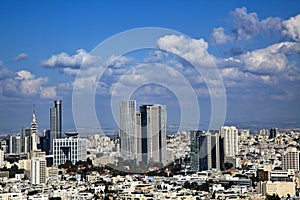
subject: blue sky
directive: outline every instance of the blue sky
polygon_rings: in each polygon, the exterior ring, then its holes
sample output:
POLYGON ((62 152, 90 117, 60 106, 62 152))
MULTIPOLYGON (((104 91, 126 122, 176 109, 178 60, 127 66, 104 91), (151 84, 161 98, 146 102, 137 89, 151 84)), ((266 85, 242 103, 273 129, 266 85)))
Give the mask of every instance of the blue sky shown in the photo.
MULTIPOLYGON (((127 30, 144 27, 159 27, 171 29, 185 34, 188 38, 168 37, 158 39, 157 47, 167 52, 151 50, 142 50, 129 53, 115 60, 99 80, 95 97, 95 108, 101 127, 115 127, 110 101, 113 87, 123 74, 134 68, 140 69, 139 74, 157 78, 153 82, 163 79, 168 72, 157 75, 155 70, 159 63, 170 66, 189 81, 197 96, 200 109, 200 122, 204 127, 211 119, 211 101, 207 86, 186 59, 204 60, 208 57, 212 58, 217 66, 226 90, 226 124, 267 124, 264 126, 299 126, 300 120, 300 58, 300 4, 296 1, 138 1, 30 1, 0 1, 0 8, 0 82, 0 132, 16 132, 22 127, 30 125, 32 105, 36 103, 37 115, 40 129, 49 129, 49 110, 55 99, 63 99, 64 123, 64 130, 74 129, 72 106, 72 98, 73 84, 79 67, 84 66, 82 78, 83 84, 87 86, 88 81, 95 81, 94 74, 100 72, 96 70, 97 59, 102 55, 95 55, 91 52, 98 44, 114 35, 127 30), (153 66, 154 70, 147 68, 139 68, 143 62, 153 66)), ((167 105, 169 123, 179 123, 181 113, 178 100, 174 92, 159 85, 141 85, 132 98, 136 99, 138 103, 158 103, 167 105)), ((175 78, 170 83, 180 89, 182 83, 175 78)), ((132 80, 124 80, 124 84, 130 85, 132 80)), ((181 102, 185 105, 189 102, 181 102)))

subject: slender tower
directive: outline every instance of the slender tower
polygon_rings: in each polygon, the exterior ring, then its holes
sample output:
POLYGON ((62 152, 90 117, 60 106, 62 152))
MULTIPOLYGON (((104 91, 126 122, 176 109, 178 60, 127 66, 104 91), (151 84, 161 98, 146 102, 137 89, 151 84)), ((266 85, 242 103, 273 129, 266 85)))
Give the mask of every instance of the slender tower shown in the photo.
POLYGON ((61 100, 58 100, 54 101, 54 107, 50 108, 50 152, 52 155, 53 151, 53 140, 56 139, 62 138, 62 102, 61 100))
POLYGON ((37 122, 35 110, 35 105, 33 105, 33 112, 31 126, 31 150, 36 150, 37 148, 37 136, 38 138, 37 133, 38 132, 37 127, 38 127, 37 122))

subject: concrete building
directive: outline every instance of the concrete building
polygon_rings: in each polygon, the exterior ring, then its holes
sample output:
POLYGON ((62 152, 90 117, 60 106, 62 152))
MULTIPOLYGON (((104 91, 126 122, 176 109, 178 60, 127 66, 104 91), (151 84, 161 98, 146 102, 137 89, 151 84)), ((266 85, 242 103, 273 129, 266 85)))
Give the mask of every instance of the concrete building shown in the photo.
POLYGON ((280 197, 286 196, 287 195, 294 196, 296 193, 296 183, 294 182, 276 182, 267 181, 263 182, 259 182, 258 185, 258 192, 265 196, 266 195, 271 195, 276 194, 280 197))
POLYGON ((4 152, 1 148, 0 151, 0 169, 4 164, 4 152))
POLYGON ((31 163, 30 178, 32 184, 41 184, 46 183, 46 163, 45 152, 40 152, 40 151, 38 152, 33 152, 31 159, 31 163))
POLYGON ((282 157, 282 166, 283 170, 294 169, 295 171, 299 171, 300 169, 300 151, 295 147, 288 147, 284 153, 282 157))
POLYGON ((225 157, 233 157, 237 155, 238 153, 238 129, 234 126, 222 126, 220 130, 221 135, 224 139, 224 153, 225 157))
POLYGON ((53 152, 54 166, 59 166, 57 165, 63 164, 68 160, 69 160, 74 164, 78 161, 85 161, 86 159, 87 152, 86 143, 86 139, 79 138, 79 133, 73 132, 69 132, 71 133, 65 133, 67 136, 67 138, 54 139, 53 144, 53 152))

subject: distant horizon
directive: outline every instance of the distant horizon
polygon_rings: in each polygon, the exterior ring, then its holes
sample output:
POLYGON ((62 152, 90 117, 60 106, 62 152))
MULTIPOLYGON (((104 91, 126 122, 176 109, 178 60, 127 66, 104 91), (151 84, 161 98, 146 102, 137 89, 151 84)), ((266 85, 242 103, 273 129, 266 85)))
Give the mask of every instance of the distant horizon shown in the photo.
MULTIPOLYGON (((242 123, 229 122, 224 124, 224 126, 234 126, 238 128, 239 130, 248 129, 253 132, 255 132, 264 129, 268 130, 272 128, 277 128, 280 130, 300 130, 300 126, 296 125, 288 124, 280 124, 273 122, 268 122, 246 123, 248 124, 242 123)), ((70 132, 75 131, 81 133, 80 130, 85 132, 87 131, 91 133, 84 133, 85 137, 92 133, 95 134, 100 134, 100 132, 97 133, 96 131, 100 131, 100 129, 94 128, 78 128, 80 129, 72 128, 65 128, 67 129, 63 129, 63 136, 65 132, 70 132)), ((18 130, 17 128, 13 130, 4 131, 0 130, 0 136, 3 135, 11 135, 19 133, 22 128, 30 128, 29 124, 28 126, 20 127, 18 130)), ((170 123, 172 124, 167 124, 167 135, 178 133, 176 131, 178 130, 179 124, 174 124, 170 123)), ((115 133, 120 129, 116 126, 103 126, 105 127, 101 127, 103 132, 106 133, 111 133, 111 134, 115 133)), ((197 130, 207 131, 206 127, 208 123, 206 124, 200 124, 199 128, 197 130)), ((196 129, 191 129, 187 126, 180 131, 184 131, 188 132, 196 129)), ((43 129, 38 128, 38 133, 41 134, 45 130, 49 130, 49 128, 41 128, 43 129)), ((214 130, 220 130, 218 129, 211 129, 214 130)), ((192 124, 190 127, 194 127, 192 124)))

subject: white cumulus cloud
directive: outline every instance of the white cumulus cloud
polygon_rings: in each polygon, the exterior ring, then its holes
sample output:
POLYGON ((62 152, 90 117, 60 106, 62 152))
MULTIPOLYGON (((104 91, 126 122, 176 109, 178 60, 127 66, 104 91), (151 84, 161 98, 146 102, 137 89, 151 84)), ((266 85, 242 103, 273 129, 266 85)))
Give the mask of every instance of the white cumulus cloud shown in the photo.
POLYGON ((229 35, 225 34, 224 28, 222 27, 218 27, 220 28, 214 28, 211 35, 212 39, 213 40, 215 44, 223 44, 233 40, 233 37, 229 35))
POLYGON ((77 50, 75 55, 72 55, 72 56, 64 52, 60 53, 61 54, 52 55, 48 60, 42 61, 41 65, 45 67, 49 67, 68 68, 78 68, 82 66, 85 67, 87 67, 93 64, 97 61, 97 57, 92 55, 88 53, 83 49, 78 49, 80 50, 77 50))
POLYGON ((208 47, 208 43, 201 38, 202 39, 193 39, 180 35, 181 36, 171 35, 166 35, 168 36, 161 37, 157 42, 159 48, 170 52, 180 56, 193 64, 196 63, 203 67, 207 66, 211 66, 212 62, 212 57, 207 51, 208 47))
POLYGON ((294 17, 291 17, 291 18, 285 21, 283 21, 283 25, 284 29, 283 29, 282 33, 284 36, 288 36, 290 38, 295 41, 300 42, 300 14, 294 17))

